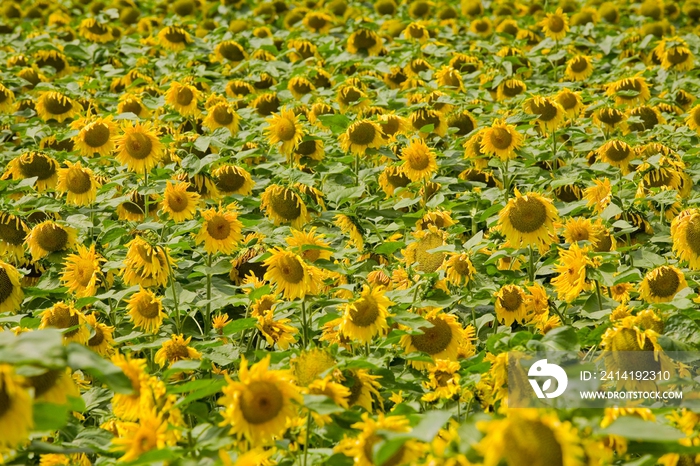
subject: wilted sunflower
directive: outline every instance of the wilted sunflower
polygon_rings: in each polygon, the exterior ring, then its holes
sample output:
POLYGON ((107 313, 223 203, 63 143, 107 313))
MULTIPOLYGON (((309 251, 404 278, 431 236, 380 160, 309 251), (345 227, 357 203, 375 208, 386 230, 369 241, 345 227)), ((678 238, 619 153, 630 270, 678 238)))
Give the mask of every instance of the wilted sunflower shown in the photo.
POLYGON ((287 425, 297 414, 297 405, 303 401, 297 387, 293 384, 290 370, 269 370, 270 356, 249 367, 247 359, 243 356, 238 374, 239 382, 235 382, 226 374, 227 385, 222 389, 223 395, 218 401, 224 408, 222 415, 224 419, 220 425, 230 427, 229 434, 246 440, 253 446, 271 443, 274 439, 282 436, 287 429, 287 425))
POLYGON ((39 117, 46 122, 54 120, 60 123, 66 120, 71 119, 81 110, 80 104, 60 92, 48 91, 40 94, 38 101, 36 102, 35 109, 39 117))
POLYGON ((217 252, 225 254, 229 254, 233 252, 239 241, 243 238, 242 233, 243 224, 238 219, 238 214, 235 209, 235 204, 231 204, 225 209, 219 208, 218 210, 213 208, 201 212, 204 222, 199 232, 195 238, 197 244, 204 244, 204 248, 207 253, 212 254, 217 252))
POLYGON ((26 239, 26 243, 34 261, 36 261, 52 253, 71 249, 75 248, 77 231, 73 228, 60 225, 52 220, 46 220, 33 227, 26 239))
POLYGON ((357 121, 350 125, 344 133, 339 136, 339 141, 341 149, 345 152, 350 152, 356 154, 363 155, 368 148, 377 149, 387 142, 383 134, 381 127, 375 122, 366 119, 357 121))
POLYGON ((512 247, 537 246, 541 254, 550 248, 554 231, 554 224, 559 218, 557 210, 550 200, 534 192, 527 193, 524 197, 516 188, 515 193, 516 197, 510 199, 499 215, 499 226, 512 247))
POLYGON ((80 24, 80 35, 89 41, 99 43, 106 43, 114 40, 114 36, 112 34, 112 30, 109 26, 101 24, 94 18, 84 18, 80 24))
MULTIPOLYGON (((461 344, 464 339, 464 331, 456 316, 434 309, 423 316, 433 327, 419 327, 420 333, 415 332, 401 337, 400 343, 406 354, 414 352, 422 352, 427 354, 435 361, 441 359, 455 361, 461 344)), ((427 362, 414 360, 409 360, 409 364, 419 370, 427 369, 431 364, 427 362)))
POLYGON ((200 112, 197 106, 200 92, 196 87, 188 84, 182 84, 177 81, 173 81, 167 93, 165 102, 175 109, 179 113, 183 116, 197 116, 200 112))
POLYGON ((71 329, 62 333, 65 342, 75 342, 84 345, 88 342, 90 335, 90 330, 87 328, 84 314, 73 307, 61 301, 56 303, 50 308, 41 313, 42 318, 38 329, 50 328, 65 329, 71 329))
POLYGON ((235 65, 236 64, 247 59, 248 55, 243 46, 237 42, 232 40, 225 40, 218 44, 215 49, 215 54, 217 59, 222 62, 226 60, 235 65))
POLYGON ((181 360, 192 359, 201 359, 201 353, 189 346, 192 337, 185 338, 181 335, 172 335, 171 340, 165 341, 160 349, 156 352, 154 361, 162 367, 169 363, 170 364, 181 360))
POLYGON ((657 56, 661 61, 661 67, 667 70, 672 69, 681 72, 692 70, 694 67, 694 57, 692 52, 688 47, 686 41, 676 36, 662 39, 654 50, 657 56))
POLYGON ((202 124, 206 127, 213 131, 219 128, 227 128, 232 135, 236 134, 239 128, 240 118, 231 105, 226 102, 220 102, 208 109, 208 113, 202 124))
POLYGON ((605 125, 608 129, 613 129, 622 123, 624 119, 624 113, 614 108, 607 107, 603 107, 595 112, 593 116, 593 120, 598 126, 605 125))
POLYGON ((373 400, 375 398, 380 407, 383 405, 379 390, 382 386, 376 381, 381 377, 369 374, 366 369, 356 369, 354 370, 338 371, 334 373, 334 377, 338 382, 348 384, 351 394, 347 401, 350 406, 360 406, 370 413, 373 412, 373 400))
POLYGON ((0 113, 4 113, 6 114, 14 112, 14 94, 11 90, 7 88, 0 82, 0 113))
POLYGON ((386 297, 383 289, 364 286, 360 294, 359 298, 343 306, 343 316, 340 325, 340 331, 344 336, 362 343, 369 343, 376 335, 385 333, 388 328, 386 318, 389 316, 388 309, 393 303, 386 297))
POLYGON ((524 322, 527 315, 527 298, 525 293, 520 286, 509 284, 501 287, 499 291, 495 294, 495 310, 497 320, 509 327, 514 321, 524 322))
POLYGON ((128 313, 131 317, 134 327, 153 334, 157 333, 166 315, 163 310, 162 299, 155 295, 152 291, 139 287, 139 291, 133 294, 130 298, 126 300, 128 313))
POLYGON ((482 152, 498 156, 502 160, 506 160, 516 158, 516 151, 522 146, 523 137, 514 126, 508 124, 502 120, 496 120, 490 127, 485 129, 481 135, 481 141, 480 146, 482 152))
POLYGON ((273 145, 281 143, 280 150, 285 156, 290 157, 293 151, 300 143, 305 133, 303 126, 295 114, 293 110, 283 107, 279 114, 274 114, 271 118, 265 119, 269 126, 265 130, 268 134, 269 143, 273 145))
POLYGON ((630 173, 630 163, 637 155, 636 151, 630 145, 623 141, 617 140, 609 140, 596 151, 598 158, 602 161, 619 168, 623 175, 630 173))
POLYGON ((572 81, 584 81, 590 77, 594 71, 592 66, 590 57, 585 55, 576 55, 567 61, 565 73, 566 77, 572 81))
POLYGON ((34 184, 35 189, 40 192, 47 190, 56 186, 58 179, 58 164, 55 159, 41 152, 30 151, 12 159, 8 164, 3 178, 11 177, 15 180, 19 180, 36 177, 37 179, 34 184))
POLYGON ((267 187, 261 196, 261 209, 265 211, 266 216, 273 221, 275 225, 284 224, 291 224, 291 226, 298 229, 302 228, 309 220, 309 215, 305 203, 295 191, 289 188, 274 184, 267 187))
POLYGON ((402 150, 400 159, 403 161, 402 168, 406 176, 412 181, 418 181, 430 179, 438 168, 435 152, 428 147, 423 140, 418 138, 410 141, 409 145, 402 150))
POLYGON ((415 270, 427 273, 432 273, 438 270, 442 265, 444 261, 446 252, 428 252, 434 249, 446 245, 448 235, 445 231, 437 228, 433 225, 428 225, 427 229, 418 231, 412 234, 417 241, 410 243, 402 253, 408 265, 412 265, 415 270))
POLYGON ((128 286, 140 285, 144 287, 159 286, 164 286, 168 283, 169 269, 173 266, 174 261, 169 255, 168 250, 161 246, 153 246, 146 241, 142 237, 137 236, 125 246, 128 248, 121 275, 128 286))
POLYGON ((32 399, 28 391, 23 385, 23 380, 15 375, 13 366, 6 364, 0 364, 0 400, 2 401, 0 413, 0 449, 13 449, 28 441, 30 432, 33 427, 32 399))
POLYGON ((377 35, 374 31, 364 28, 360 28, 349 36, 346 47, 347 51, 351 53, 365 53, 370 56, 375 56, 379 54, 383 47, 383 42, 379 35, 377 35))
POLYGON ((148 381, 148 376, 145 370, 147 363, 146 359, 135 359, 128 355, 124 355, 118 352, 113 357, 111 361, 114 364, 124 373, 131 383, 132 393, 127 394, 115 393, 111 400, 112 408, 114 415, 125 421, 135 421, 139 419, 142 413, 141 408, 141 391, 146 388, 148 381))
POLYGON ((5 262, 0 260, 0 313, 14 313, 18 311, 24 298, 24 293, 21 284, 21 278, 19 273, 15 267, 5 262))
POLYGON ((411 113, 409 120, 413 129, 419 132, 420 137, 425 137, 429 134, 433 133, 442 137, 447 133, 448 125, 446 120, 441 113, 436 110, 428 108, 420 108, 411 113))
POLYGON ((473 265, 469 255, 465 252, 460 254, 451 254, 445 264, 445 274, 448 281, 455 286, 467 286, 476 274, 476 270, 473 265))
MULTIPOLYGON (((402 167, 395 165, 387 165, 380 175, 378 179, 379 184, 387 197, 394 195, 396 190, 400 188, 404 188, 412 181, 406 176, 402 167)), ((410 193, 404 190, 404 196, 410 196, 410 193)))
POLYGON ((617 105, 632 104, 642 104, 648 100, 651 96, 649 88, 644 77, 634 77, 632 78, 624 78, 607 85, 606 95, 615 97, 617 105))
POLYGON ((116 211, 120 220, 137 221, 142 221, 146 218, 145 213, 146 206, 145 202, 148 198, 149 212, 149 216, 154 216, 159 204, 153 194, 146 197, 138 193, 139 192, 135 190, 130 193, 129 198, 118 205, 116 211))
POLYGON ((67 193, 66 199, 68 203, 79 206, 88 205, 95 201, 97 189, 101 185, 96 179, 91 169, 82 167, 80 160, 76 164, 66 161, 67 168, 59 169, 56 190, 62 193, 67 193))
POLYGON ((592 283, 587 280, 586 275, 586 268, 592 266, 593 262, 588 256, 589 249, 587 246, 583 248, 579 247, 578 243, 573 243, 568 250, 559 249, 559 260, 553 269, 560 274, 551 281, 556 290, 559 298, 569 303, 578 298, 583 291, 589 291, 592 287, 592 283))
POLYGON ((95 295, 98 287, 105 283, 105 277, 102 271, 102 264, 107 261, 100 254, 96 252, 94 243, 88 248, 80 243, 77 247, 77 253, 68 255, 65 260, 61 280, 69 289, 69 292, 74 293, 76 297, 81 298, 95 295))
POLYGON ((153 126, 150 122, 142 123, 137 123, 129 122, 124 128, 124 134, 116 140, 117 148, 116 160, 120 163, 127 166, 129 170, 139 173, 143 173, 148 172, 158 164, 162 157, 164 152, 164 146, 160 141, 156 132, 153 126))
POLYGON ((169 218, 176 222, 182 222, 194 218, 200 199, 199 193, 188 191, 189 183, 185 182, 181 182, 173 184, 168 180, 161 205, 161 210, 167 214, 169 218))
POLYGON ((96 313, 93 313, 85 315, 85 319, 87 324, 92 330, 91 334, 94 335, 87 341, 87 347, 104 357, 109 358, 114 354, 115 350, 113 346, 114 342, 113 336, 114 328, 98 321, 96 313))
POLYGON ((321 275, 320 270, 313 266, 309 265, 298 255, 280 248, 275 248, 270 251, 273 254, 263 263, 267 268, 264 279, 277 286, 277 291, 283 295, 285 299, 293 300, 297 298, 303 299, 307 294, 316 294, 321 283, 321 275))
POLYGON ((569 17, 563 12, 562 8, 558 8, 555 13, 547 13, 545 18, 537 24, 542 27, 542 32, 548 37, 556 41, 563 39, 569 30, 569 17))
POLYGON ((452 399, 461 392, 460 381, 461 377, 459 373, 460 367, 459 362, 442 360, 437 360, 435 364, 428 369, 428 380, 423 381, 422 385, 426 390, 431 390, 420 398, 424 401, 433 402, 442 399, 452 399))
POLYGON ((188 44, 192 43, 192 39, 189 33, 183 28, 176 26, 167 26, 160 31, 157 36, 161 46, 169 50, 176 52, 184 50, 188 44))
POLYGON ((565 115, 565 111, 559 103, 547 97, 536 96, 527 100, 524 104, 524 108, 527 114, 537 115, 536 121, 544 134, 558 130, 557 129, 564 119, 565 115))
POLYGON ((564 88, 555 96, 555 100, 560 104, 569 118, 577 118, 580 114, 584 107, 582 99, 579 93, 570 91, 569 89, 564 88))
POLYGON ((527 89, 526 83, 520 80, 516 79, 506 79, 501 82, 497 87, 496 93, 496 97, 498 101, 504 101, 518 96, 524 93, 527 89))
POLYGON ((80 119, 75 121, 71 124, 71 128, 79 130, 79 134, 72 138, 75 147, 83 156, 92 157, 96 154, 102 157, 110 156, 115 147, 114 140, 117 131, 117 127, 113 120, 112 114, 105 118, 98 118, 91 121, 86 119, 80 119))
POLYGON ((21 218, 5 212, 0 212, 0 257, 20 258, 24 256, 24 246, 26 237, 29 232, 28 228, 21 218))
POLYGON ((672 301, 677 293, 688 286, 683 272, 675 266, 661 266, 652 270, 647 273, 639 286, 638 290, 641 298, 647 302, 652 303, 662 303, 672 301))
POLYGON ((356 221, 350 216, 343 214, 337 214, 334 219, 334 223, 339 227, 342 232, 350 237, 350 243, 354 245, 359 250, 363 250, 364 246, 364 240, 362 230, 358 226, 356 221))

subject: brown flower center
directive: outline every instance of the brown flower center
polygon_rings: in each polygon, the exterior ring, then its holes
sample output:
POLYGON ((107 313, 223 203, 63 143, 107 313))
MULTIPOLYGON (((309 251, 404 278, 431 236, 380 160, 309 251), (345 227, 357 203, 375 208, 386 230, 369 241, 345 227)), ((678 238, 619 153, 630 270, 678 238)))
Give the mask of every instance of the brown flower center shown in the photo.
POLYGON ((68 233, 58 225, 54 224, 47 224, 40 227, 36 235, 36 241, 41 248, 46 251, 53 252, 62 250, 67 246, 68 238, 68 233))
POLYGON ((265 381, 254 381, 249 384, 243 392, 240 401, 240 409, 243 416, 247 422, 256 425, 265 423, 277 417, 284 405, 284 395, 274 383, 265 381))
POLYGON ((365 297, 360 299, 351 305, 349 313, 352 321, 354 324, 360 327, 367 327, 375 323, 379 316, 379 309, 375 300, 370 297, 365 297))
POLYGON ((224 240, 230 237, 231 230, 231 226, 228 220, 223 216, 217 214, 207 221, 207 231, 209 235, 213 238, 217 240, 224 240))
POLYGON ((293 221, 300 217, 301 213, 301 208, 298 197, 291 191, 285 188, 283 188, 278 191, 272 193, 270 197, 270 206, 275 213, 287 221, 293 221))
POLYGON ((656 273, 649 278, 648 283, 653 296, 657 297, 666 298, 675 295, 680 284, 680 279, 676 271, 669 267, 664 266, 657 269, 656 273))
POLYGON ((421 335, 412 335, 411 340, 414 347, 419 351, 425 352, 430 355, 435 355, 445 350, 449 345, 453 338, 451 326, 441 318, 434 318, 427 320, 434 326, 430 328, 424 327, 419 327, 423 334, 421 335))
POLYGON ((178 89, 176 99, 177 103, 182 106, 186 106, 190 105, 194 97, 194 94, 190 88, 186 86, 183 86, 178 89))
POLYGON ((29 384, 35 389, 35 396, 38 397, 46 393, 53 388, 60 377, 61 377, 62 373, 60 370, 49 370, 43 374, 37 376, 29 377, 28 380, 29 384))
POLYGON ((0 268, 0 305, 10 298, 14 289, 14 286, 7 272, 4 268, 0 268))
POLYGON ((225 105, 217 105, 213 110, 213 118, 219 125, 226 126, 232 123, 234 116, 230 109, 225 105))
POLYGON ((90 175, 80 168, 70 168, 66 175, 66 187, 71 193, 78 194, 82 194, 88 192, 92 186, 92 181, 90 175))
POLYGON ((133 158, 140 160, 146 159, 151 153, 153 145, 151 139, 145 134, 137 132, 128 134, 125 145, 128 154, 133 158))
POLYGON ((83 137, 84 142, 90 146, 94 148, 98 148, 102 146, 108 142, 110 138, 110 133, 109 128, 106 124, 102 123, 97 123, 99 124, 94 124, 85 129, 83 137))
POLYGON ((160 309, 158 301, 154 300, 150 300, 150 298, 146 298, 139 301, 136 307, 137 312, 143 317, 147 319, 153 319, 157 317, 160 313, 160 309))
POLYGON ((521 292, 516 288, 512 288, 508 287, 510 288, 504 289, 499 299, 500 304, 505 310, 510 312, 514 312, 518 310, 522 304, 524 300, 521 292))
POLYGON ((36 177, 41 181, 51 178, 56 172, 56 164, 54 160, 43 154, 31 152, 22 156, 19 160, 19 170, 23 177, 27 178, 36 177))
POLYGON ((278 265, 278 269, 286 282, 294 284, 300 283, 304 277, 304 268, 297 258, 293 257, 283 256, 278 265))
POLYGON ((501 150, 505 150, 510 148, 513 141, 513 138, 510 132, 507 128, 497 127, 492 129, 489 133, 489 139, 492 145, 497 149, 501 150))
POLYGON ((554 33, 558 33, 564 30, 565 26, 565 21, 560 15, 554 15, 549 17, 547 21, 547 25, 548 29, 554 33))
POLYGON ((515 229, 522 233, 530 233, 538 230, 546 223, 547 217, 547 213, 546 206, 539 199, 532 197, 520 197, 515 200, 513 207, 510 211, 508 217, 510 222, 515 229))
POLYGON ((538 420, 518 420, 508 424, 503 434, 507 447, 503 452, 508 466, 530 465, 535 466, 561 466, 565 465, 562 448, 551 428, 547 426, 538 420))
POLYGON ((44 100, 44 106, 48 112, 54 115, 61 115, 71 110, 72 108, 72 103, 69 99, 62 95, 57 93, 50 93, 44 100))
POLYGON ((365 146, 370 144, 374 139, 376 134, 376 130, 373 124, 366 122, 361 122, 355 125, 349 130, 348 135, 349 140, 352 144, 361 145, 365 146))

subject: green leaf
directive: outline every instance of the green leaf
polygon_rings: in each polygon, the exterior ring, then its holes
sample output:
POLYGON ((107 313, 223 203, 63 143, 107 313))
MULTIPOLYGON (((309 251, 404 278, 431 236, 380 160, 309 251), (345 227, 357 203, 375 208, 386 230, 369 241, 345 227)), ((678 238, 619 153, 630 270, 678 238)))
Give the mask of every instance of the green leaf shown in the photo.
POLYGON ((43 402, 35 402, 33 409, 34 430, 41 431, 52 431, 60 429, 66 425, 68 419, 69 411, 68 405, 61 405, 43 402))
POLYGON ((177 402, 176 407, 183 407, 194 401, 207 397, 219 392, 227 383, 225 379, 221 378, 219 379, 209 379, 209 384, 196 390, 195 390, 183 399, 177 402))
POLYGON ((248 329, 254 328, 258 321, 256 318, 243 318, 232 321, 223 328, 223 335, 232 335, 248 329))
POLYGON ((339 134, 345 132, 351 122, 345 115, 341 114, 334 114, 332 115, 319 115, 318 118, 324 126, 329 128, 333 134, 339 134))
POLYGON ((580 347, 578 337, 575 329, 569 326, 563 326, 551 330, 542 338, 541 342, 545 345, 554 350, 563 351, 578 351, 580 347))
POLYGON ((661 442, 676 442, 685 437, 683 433, 669 425, 646 421, 637 417, 625 416, 619 418, 608 427, 600 432, 603 434, 610 435, 617 435, 627 439, 641 441, 656 443, 661 442))
POLYGON ((405 247, 405 243, 401 242, 384 242, 375 248, 375 253, 380 254, 387 255, 391 255, 402 248, 405 247))
POLYGON ((116 393, 129 394, 133 392, 132 384, 125 374, 115 365, 109 361, 104 359, 89 349, 77 343, 71 343, 67 346, 68 360, 68 365, 73 369, 79 369, 91 375, 106 385, 116 393))

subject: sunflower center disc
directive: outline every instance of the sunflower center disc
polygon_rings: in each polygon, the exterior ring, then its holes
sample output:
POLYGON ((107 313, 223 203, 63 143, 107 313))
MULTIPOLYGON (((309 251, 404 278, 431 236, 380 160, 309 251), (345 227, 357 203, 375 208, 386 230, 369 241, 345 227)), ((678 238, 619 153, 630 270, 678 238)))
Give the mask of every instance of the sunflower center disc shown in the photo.
POLYGON ((428 153, 420 151, 421 152, 411 152, 407 160, 407 161, 411 168, 417 171, 423 170, 428 167, 430 163, 430 159, 428 153))
POLYGON ((399 129, 399 119, 391 116, 385 121, 380 123, 383 132, 387 135, 394 135, 399 129))
POLYGON ((219 174, 217 181, 217 187, 226 192, 233 192, 241 188, 245 182, 245 178, 242 176, 240 176, 236 170, 230 168, 225 171, 219 174))
POLYGON ((89 175, 84 171, 80 169, 76 168, 71 168, 68 172, 66 176, 66 185, 68 189, 71 193, 78 194, 82 194, 87 192, 91 189, 92 185, 91 179, 89 175))
POLYGON ((355 47, 359 49, 370 49, 377 44, 376 40, 370 31, 366 30, 360 30, 354 35, 353 39, 355 47))
POLYGON ((86 129, 84 136, 84 140, 90 147, 97 148, 102 146, 109 141, 110 135, 109 127, 106 124, 101 123, 95 124, 86 129))
POLYGON ((504 432, 504 440, 509 447, 505 449, 504 455, 509 466, 531 465, 536 466, 564 466, 564 461, 562 448, 551 429, 540 421, 528 420, 519 420, 508 425, 504 432))
POLYGON ((573 72, 579 73, 584 71, 588 68, 588 64, 586 60, 585 59, 581 57, 576 57, 571 63, 571 68, 573 72))
POLYGON ((308 19, 308 24, 311 29, 318 30, 323 28, 326 26, 327 22, 323 17, 316 15, 311 15, 308 19))
POLYGON ((441 252, 433 253, 426 252, 432 249, 439 247, 443 245, 443 238, 439 234, 430 232, 420 242, 416 250, 416 261, 417 263, 416 270, 423 272, 430 273, 434 272, 441 266, 444 259, 445 253, 441 252))
POLYGON ((288 221, 296 220, 301 214, 301 208, 298 204, 293 193, 290 193, 284 189, 281 192, 273 194, 270 198, 270 205, 277 215, 288 221))
POLYGON ((308 156, 314 153, 316 149, 316 140, 310 140, 306 141, 302 141, 299 145, 294 151, 299 154, 304 156, 308 156))
POLYGON ((361 379, 354 373, 350 373, 349 380, 350 384, 349 389, 351 394, 348 398, 348 404, 351 406, 355 404, 359 399, 362 393, 363 383, 361 379))
POLYGON ((188 106, 192 102, 194 95, 191 89, 187 87, 181 87, 177 92, 176 100, 179 105, 184 106, 188 106))
POLYGON ((0 103, 2 103, 6 101, 9 97, 9 93, 7 91, 3 90, 1 91, 0 92, 0 103))
POLYGON ((49 224, 41 228, 37 233, 36 239, 40 247, 46 251, 53 252, 62 250, 66 247, 68 240, 68 233, 58 225, 49 224))
POLYGON ((130 101, 125 102, 122 108, 124 113, 126 113, 130 112, 136 114, 134 115, 139 115, 142 109, 141 105, 136 101, 132 100, 128 100, 130 101))
POLYGON ((304 269, 302 265, 296 258, 286 256, 281 259, 279 268, 284 277, 284 281, 295 284, 301 282, 304 277, 304 269))
POLYGON ((550 121, 556 117, 557 113, 557 109, 554 105, 547 101, 543 102, 535 105, 533 111, 540 116, 538 116, 539 120, 544 121, 550 121))
POLYGON ((249 384, 242 394, 240 401, 240 409, 243 416, 247 422, 257 425, 275 419, 282 409, 284 404, 284 395, 274 383, 263 381, 254 381, 249 384))
POLYGON ((168 346, 166 350, 166 356, 169 361, 175 361, 188 358, 188 352, 186 346, 178 343, 173 344, 168 346))
POLYGON ((176 44, 183 43, 186 41, 186 37, 183 32, 173 28, 169 28, 166 33, 165 37, 167 41, 176 44))
POLYGON ((142 133, 133 133, 128 135, 125 146, 127 151, 130 156, 138 160, 146 159, 151 153, 152 147, 152 143, 149 137, 142 133))
POLYGON ((105 339, 103 331, 99 328, 99 326, 94 327, 95 334, 93 337, 88 340, 88 346, 94 347, 98 346, 103 343, 105 339))
POLYGON ((297 92, 301 94, 306 94, 310 93, 312 89, 310 85, 310 83, 303 81, 298 81, 293 84, 293 88, 295 92, 297 92))
POLYGON ((11 245, 16 246, 20 245, 23 243, 26 236, 26 232, 18 228, 18 221, 13 224, 8 222, 9 223, 0 223, 0 240, 1 240, 11 245))
POLYGON ((373 125, 369 123, 362 123, 350 130, 349 135, 349 139, 352 144, 361 145, 368 145, 375 139, 376 131, 373 125))
POLYGON ((362 96, 359 90, 353 87, 349 87, 344 89, 342 95, 345 104, 349 105, 354 103, 358 101, 362 96))
POLYGON ((547 213, 545 205, 539 200, 530 196, 529 198, 517 198, 513 207, 510 211, 508 218, 515 229, 522 233, 530 233, 536 231, 545 224, 547 217, 547 213))
POLYGON ((618 142, 614 142, 606 148, 605 153, 606 157, 613 161, 618 162, 622 161, 629 157, 631 150, 629 147, 618 142))
POLYGON ((553 16, 549 18, 548 23, 549 30, 555 33, 561 32, 564 28, 565 27, 565 23, 563 19, 559 16, 553 16))
POLYGON ((622 121, 623 114, 615 109, 607 108, 601 110, 598 115, 598 118, 604 123, 610 125, 614 125, 622 121))
POLYGON ((523 85, 517 82, 507 82, 503 88, 503 92, 506 96, 510 97, 514 97, 521 94, 524 90, 523 85))
POLYGON ((225 105, 219 105, 214 108, 213 115, 214 120, 219 124, 225 126, 230 124, 233 120, 233 115, 225 105))
POLYGON ((655 126, 659 123, 658 115, 650 108, 645 106, 636 109, 631 112, 631 116, 639 117, 642 121, 639 123, 630 123, 629 127, 631 131, 642 131, 653 128, 655 126))
POLYGON ((410 179, 402 172, 396 174, 389 174, 387 177, 387 181, 395 188, 405 187, 410 183, 410 179))
POLYGON ((515 289, 505 289, 502 295, 499 299, 501 304, 503 308, 510 312, 514 312, 520 307, 523 302, 523 298, 519 290, 515 289))
POLYGON ((223 240, 228 238, 231 231, 231 227, 229 222, 222 216, 217 215, 207 222, 207 231, 209 235, 213 238, 217 240, 223 240))
POLYGON ((21 157, 20 159, 19 168, 22 175, 27 178, 36 177, 40 180, 45 180, 53 176, 56 171, 56 167, 48 157, 42 154, 30 154, 29 157, 21 157))
MULTIPOLYGON (((635 80, 625 80, 618 86, 617 91, 634 91, 641 92, 641 83, 635 80)), ((625 99, 635 99, 635 95, 630 97, 618 95, 618 97, 621 97, 625 99)))
POLYGON ((424 327, 419 327, 423 334, 421 335, 412 335, 411 340, 416 349, 431 355, 437 354, 445 350, 449 345, 452 340, 452 330, 448 323, 439 318, 435 318, 428 321, 434 326, 430 328, 424 327))
POLYGON ((379 310, 377 304, 374 299, 368 298, 362 298, 353 304, 350 310, 350 316, 353 323, 360 327, 367 327, 375 323, 379 315, 379 310))
POLYGON ((685 238, 687 243, 690 248, 696 255, 700 255, 700 216, 694 216, 688 223, 685 232, 685 238))
POLYGON ((219 50, 222 56, 229 60, 234 62, 241 61, 245 58, 243 51, 240 47, 233 43, 227 42, 222 45, 219 50))
POLYGON ((108 33, 109 32, 107 28, 96 22, 93 22, 91 25, 86 28, 90 33, 97 35, 103 35, 108 33))
POLYGON ((285 141, 289 141, 293 139, 296 134, 296 126, 294 122, 286 118, 282 118, 277 124, 277 128, 276 133, 280 140, 285 141))
POLYGON ((513 140, 511 133, 505 128, 498 127, 493 129, 490 133, 490 142, 496 149, 503 150, 509 149, 513 140))
POLYGON ((466 276, 470 275, 469 263, 467 262, 468 261, 463 259, 459 259, 455 262, 453 267, 456 273, 462 276, 466 276))
POLYGON ((649 286, 654 296, 662 297, 663 298, 673 296, 676 292, 680 283, 678 275, 674 270, 668 267, 661 267, 654 276, 649 279, 649 286))
POLYGON ((11 398, 7 393, 5 387, 0 386, 0 419, 11 409, 11 398))
POLYGON ((561 96, 559 102, 566 111, 575 107, 577 103, 577 99, 573 93, 566 93, 561 96))
POLYGON ((11 281, 9 276, 4 268, 0 268, 0 304, 4 303, 11 295, 14 288, 14 286, 11 281))
POLYGON ((88 286, 94 274, 95 270, 90 261, 85 261, 81 264, 78 264, 75 271, 75 279, 81 286, 86 287, 88 286))
POLYGON ((157 301, 151 301, 141 300, 136 307, 137 312, 143 317, 147 319, 152 319, 158 316, 160 311, 157 301))
POLYGON ((682 49, 674 47, 666 53, 666 57, 668 61, 675 65, 681 64, 687 61, 689 57, 688 52, 682 49))
POLYGON ((174 212, 178 213, 184 211, 189 205, 188 197, 186 195, 179 192, 173 193, 168 193, 165 200, 170 209, 174 212))
POLYGON ((67 112, 72 109, 72 104, 68 99, 63 96, 59 95, 49 95, 44 102, 46 110, 50 113, 54 115, 60 115, 67 112))
POLYGON ((29 380, 30 385, 35 388, 35 396, 38 397, 48 392, 52 388, 54 387, 57 381, 61 374, 61 370, 50 370, 45 373, 37 376, 30 377, 29 380))

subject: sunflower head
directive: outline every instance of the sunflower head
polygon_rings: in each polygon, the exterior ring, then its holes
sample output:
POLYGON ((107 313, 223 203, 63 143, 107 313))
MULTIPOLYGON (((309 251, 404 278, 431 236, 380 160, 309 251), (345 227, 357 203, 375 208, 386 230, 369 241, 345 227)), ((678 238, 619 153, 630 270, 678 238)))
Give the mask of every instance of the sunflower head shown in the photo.
POLYGON ((528 193, 523 197, 516 188, 516 197, 509 200, 506 206, 499 215, 499 225, 512 247, 529 246, 536 246, 542 251, 548 250, 550 245, 555 221, 558 221, 558 212, 550 200, 536 193, 528 193))

